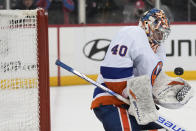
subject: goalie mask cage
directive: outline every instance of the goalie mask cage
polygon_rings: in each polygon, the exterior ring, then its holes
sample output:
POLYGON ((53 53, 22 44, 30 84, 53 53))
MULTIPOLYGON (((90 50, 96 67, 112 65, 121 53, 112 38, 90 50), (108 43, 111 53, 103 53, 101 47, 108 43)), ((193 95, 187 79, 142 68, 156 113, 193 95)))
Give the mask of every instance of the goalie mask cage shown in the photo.
POLYGON ((0 10, 0 131, 50 131, 50 108, 49 81, 49 67, 48 44, 48 24, 47 17, 43 9, 37 9, 35 10, 0 10))

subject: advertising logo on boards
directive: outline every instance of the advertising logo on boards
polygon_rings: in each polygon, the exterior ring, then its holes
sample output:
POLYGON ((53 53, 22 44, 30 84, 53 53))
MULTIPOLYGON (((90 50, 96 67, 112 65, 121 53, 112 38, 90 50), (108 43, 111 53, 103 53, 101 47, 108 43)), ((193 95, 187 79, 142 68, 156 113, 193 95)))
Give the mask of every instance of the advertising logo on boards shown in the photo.
MULTIPOLYGON (((86 57, 92 60, 98 61, 102 61, 104 58, 108 48, 111 41, 112 40, 106 39, 94 39, 96 40, 92 40, 88 42, 87 42, 83 48, 83 52, 86 57)), ((196 41, 193 42, 193 41, 185 39, 181 40, 172 40, 168 43, 166 44, 169 44, 166 55, 168 57, 172 57, 176 56, 180 57, 185 55, 192 56, 196 55, 196 41), (192 46, 194 46, 195 43, 195 52, 194 49, 192 46), (183 50, 188 50, 185 52, 183 52, 183 50), (175 50, 176 47, 176 52, 175 50), (182 49, 185 48, 187 49, 182 49), (193 48, 193 52, 192 50, 193 48)))
POLYGON ((166 56, 168 57, 172 57, 176 56, 179 57, 183 56, 187 56, 191 57, 192 56, 196 56, 196 40, 194 41, 190 39, 179 39, 175 40, 171 40, 171 42, 165 43, 169 45, 169 47, 168 47, 166 56), (195 45, 195 49, 194 47, 195 45))
POLYGON ((86 57, 92 60, 98 61, 102 61, 104 58, 108 48, 111 41, 112 40, 104 39, 94 39, 96 40, 92 40, 86 43, 83 48, 83 52, 86 57))

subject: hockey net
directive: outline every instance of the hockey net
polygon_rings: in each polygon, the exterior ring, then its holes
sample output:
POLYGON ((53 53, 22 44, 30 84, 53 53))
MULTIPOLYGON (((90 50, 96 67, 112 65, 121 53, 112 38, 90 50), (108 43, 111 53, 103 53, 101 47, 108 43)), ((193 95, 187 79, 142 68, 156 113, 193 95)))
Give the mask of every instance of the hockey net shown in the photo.
POLYGON ((49 76, 48 43, 48 30, 47 17, 45 14, 43 9, 38 9, 34 10, 0 10, 0 131, 50 131, 50 125, 49 92, 49 76))

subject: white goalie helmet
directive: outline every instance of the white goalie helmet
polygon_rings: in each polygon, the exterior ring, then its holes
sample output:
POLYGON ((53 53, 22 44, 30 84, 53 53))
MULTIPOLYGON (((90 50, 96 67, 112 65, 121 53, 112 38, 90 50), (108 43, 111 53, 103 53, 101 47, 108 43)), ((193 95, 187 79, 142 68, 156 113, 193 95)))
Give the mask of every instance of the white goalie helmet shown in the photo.
POLYGON ((140 18, 139 22, 139 26, 143 28, 144 29, 146 33, 150 44, 156 44, 161 45, 159 44, 163 43, 170 33, 170 25, 169 21, 164 12, 165 11, 158 9, 154 8, 144 13, 142 17, 140 18))

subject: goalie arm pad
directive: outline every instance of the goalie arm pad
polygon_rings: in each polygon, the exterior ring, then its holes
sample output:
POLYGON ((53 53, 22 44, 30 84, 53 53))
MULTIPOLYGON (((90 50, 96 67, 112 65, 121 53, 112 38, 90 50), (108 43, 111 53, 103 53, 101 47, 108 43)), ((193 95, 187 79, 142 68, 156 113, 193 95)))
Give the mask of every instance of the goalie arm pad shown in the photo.
POLYGON ((139 124, 141 125, 145 125, 151 122, 158 120, 158 113, 155 106, 153 99, 152 92, 152 88, 150 78, 147 76, 138 76, 140 77, 135 77, 128 80, 127 83, 127 87, 125 88, 126 92, 123 92, 127 95, 128 95, 130 102, 130 106, 128 110, 129 114, 134 116, 139 124))
POLYGON ((181 107, 187 103, 193 96, 194 92, 193 89, 189 83, 183 79, 179 77, 174 77, 176 78, 170 77, 163 72, 161 71, 157 78, 156 78, 155 82, 153 86, 153 90, 152 90, 154 98, 155 103, 163 107, 171 109, 176 109, 181 107))

